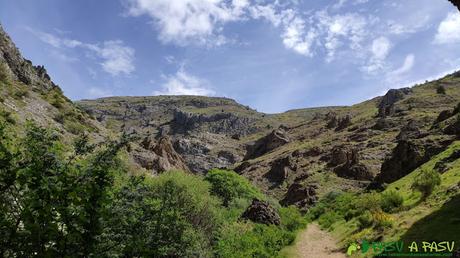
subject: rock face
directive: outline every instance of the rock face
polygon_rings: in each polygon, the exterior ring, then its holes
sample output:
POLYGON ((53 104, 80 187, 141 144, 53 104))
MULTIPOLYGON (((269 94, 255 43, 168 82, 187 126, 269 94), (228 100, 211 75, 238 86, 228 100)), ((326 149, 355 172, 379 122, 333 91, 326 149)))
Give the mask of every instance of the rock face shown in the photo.
POLYGON ((439 153, 445 149, 447 145, 451 143, 451 139, 432 141, 428 139, 418 139, 416 140, 405 140, 399 141, 397 145, 393 150, 391 155, 383 162, 380 172, 375 179, 376 182, 381 183, 391 183, 403 177, 422 164, 429 160, 433 156, 439 153))
POLYGON ((31 87, 43 90, 50 90, 57 87, 51 80, 49 75, 47 74, 46 69, 42 66, 33 66, 31 61, 24 59, 21 55, 19 51, 15 46, 11 39, 6 33, 0 25, 0 63, 7 63, 7 68, 14 79, 18 80, 31 87))
POLYGON ((270 171, 266 174, 266 177, 270 180, 274 182, 280 183, 286 179, 287 179, 290 174, 296 171, 296 166, 291 156, 286 156, 288 157, 281 158, 276 160, 271 163, 271 167, 270 171))
POLYGON ((460 150, 455 150, 451 155, 437 162, 434 167, 435 170, 441 173, 443 173, 447 171, 449 167, 449 163, 456 161, 458 159, 460 159, 460 150))
POLYGON ((332 149, 331 156, 329 163, 330 166, 335 166, 334 170, 333 168, 334 173, 341 177, 350 179, 361 180, 371 180, 373 177, 373 175, 365 164, 360 163, 359 153, 356 148, 341 146, 337 146, 332 149))
POLYGON ((281 146, 290 142, 290 140, 287 134, 284 129, 280 128, 273 131, 269 134, 264 137, 259 139, 254 144, 247 146, 247 152, 244 158, 244 160, 252 159, 258 157, 275 149, 281 146))
POLYGON ((149 152, 142 151, 138 151, 133 154, 134 160, 143 167, 149 170, 152 170, 153 173, 161 173, 166 171, 173 170, 189 171, 189 169, 185 163, 184 159, 175 151, 172 145, 169 137, 161 137, 156 143, 150 138, 146 137, 142 142, 142 147, 149 152))
POLYGON ((409 88, 403 88, 401 89, 392 89, 387 92, 382 98, 379 104, 378 105, 378 116, 381 117, 392 116, 395 112, 394 104, 399 101, 405 98, 408 94, 412 93, 412 90, 409 88))
POLYGON ((421 127, 414 121, 410 121, 402 128, 401 128, 400 132, 397 136, 396 139, 399 141, 411 139, 416 139, 421 137, 422 136, 423 136, 419 128, 421 127))
POLYGON ((177 133, 185 133, 201 127, 199 126, 207 125, 205 129, 207 132, 230 135, 233 137, 240 137, 253 133, 257 130, 251 125, 255 120, 247 117, 240 117, 228 112, 224 112, 208 115, 185 112, 178 109, 174 111, 173 131, 177 133))
POLYGON ((294 205, 301 209, 305 210, 315 204, 318 200, 317 194, 317 190, 318 186, 313 184, 314 185, 304 185, 298 182, 294 182, 289 188, 285 196, 279 203, 284 206, 294 205))
POLYGON ((280 225, 281 221, 280 217, 276 211, 268 202, 262 201, 255 199, 254 198, 251 204, 241 216, 243 219, 247 219, 252 221, 256 223, 259 223, 268 225, 272 224, 276 225, 280 225))

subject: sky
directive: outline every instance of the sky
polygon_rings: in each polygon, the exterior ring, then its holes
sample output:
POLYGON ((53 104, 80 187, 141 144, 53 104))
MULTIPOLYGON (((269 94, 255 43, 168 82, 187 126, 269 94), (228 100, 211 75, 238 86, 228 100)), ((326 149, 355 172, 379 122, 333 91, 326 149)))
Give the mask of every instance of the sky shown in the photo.
POLYGON ((274 113, 299 108, 336 105, 351 105, 385 93, 389 88, 398 88, 437 78, 460 68, 460 13, 448 1, 434 0, 123 0, 40 0, 0 0, 0 22, 26 58, 46 67, 54 82, 59 85, 67 96, 74 100, 112 96, 195 95, 227 97, 266 113, 274 113))

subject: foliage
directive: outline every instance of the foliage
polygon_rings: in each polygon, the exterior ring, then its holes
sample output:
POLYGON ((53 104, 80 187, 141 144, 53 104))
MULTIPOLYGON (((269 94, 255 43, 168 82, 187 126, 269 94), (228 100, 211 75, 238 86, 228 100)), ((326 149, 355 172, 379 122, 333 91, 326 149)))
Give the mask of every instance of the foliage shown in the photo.
POLYGON ((436 90, 437 94, 441 94, 445 95, 446 94, 446 90, 444 86, 440 85, 436 88, 436 90))
POLYGON ((115 246, 110 256, 139 257, 208 257, 211 253, 211 241, 220 223, 219 214, 220 209, 218 200, 209 194, 209 184, 198 177, 180 172, 167 172, 154 179, 149 179, 132 177, 127 185, 116 191, 114 201, 110 206, 111 219, 106 222, 108 226, 103 243, 108 247, 115 246))
POLYGON ((5 63, 0 63, 0 82, 7 84, 10 78, 8 77, 10 77, 7 70, 6 65, 5 63))
POLYGON ((381 206, 383 211, 388 212, 392 212, 396 210, 402 206, 404 201, 404 199, 402 195, 396 191, 394 190, 389 190, 391 191, 384 192, 382 195, 381 206))
POLYGON ((293 242, 295 238, 295 234, 273 225, 268 226, 261 224, 257 224, 253 225, 249 223, 240 222, 236 222, 224 227, 216 245, 216 257, 236 258, 243 257, 276 257, 279 250, 293 242))
POLYGON ((211 183, 211 192, 215 195, 222 199, 224 206, 228 206, 230 202, 238 198, 248 199, 257 198, 262 198, 262 194, 245 178, 232 171, 229 171, 217 169, 214 169, 209 171, 204 179, 211 183))
POLYGON ((430 196, 433 191, 435 187, 441 184, 441 178, 438 172, 434 171, 436 170, 423 169, 420 173, 414 180, 414 181, 411 186, 411 189, 415 190, 421 193, 422 197, 421 199, 424 200, 429 196, 430 196))
POLYGON ((54 132, 41 128, 29 123, 26 127, 26 135, 13 144, 12 137, 7 133, 4 126, 0 126, 1 141, 0 146, 0 208, 0 222, 2 233, 0 237, 0 257, 29 257, 34 256, 45 257, 90 256, 96 252, 97 243, 96 239, 101 233, 101 222, 104 212, 104 208, 108 201, 108 191, 113 181, 113 173, 118 166, 116 155, 119 149, 124 145, 124 141, 116 142, 110 142, 93 152, 76 154, 72 149, 70 155, 65 155, 65 149, 54 132))

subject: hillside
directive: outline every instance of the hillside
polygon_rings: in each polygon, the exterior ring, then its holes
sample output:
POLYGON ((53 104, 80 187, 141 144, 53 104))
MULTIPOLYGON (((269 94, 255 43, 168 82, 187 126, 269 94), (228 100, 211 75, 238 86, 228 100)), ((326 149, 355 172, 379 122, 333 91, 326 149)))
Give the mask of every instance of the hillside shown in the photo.
POLYGON ((19 243, 35 240, 20 223, 29 225, 33 229, 40 228, 33 219, 25 220, 32 212, 15 207, 9 207, 10 200, 23 201, 33 209, 40 206, 29 200, 45 196, 54 231, 47 243, 39 239, 42 254, 59 256, 52 244, 66 246, 68 242, 77 241, 72 248, 82 256, 97 255, 94 250, 78 250, 81 242, 109 256, 156 257, 210 257, 214 255, 225 257, 275 257, 283 247, 292 243, 298 230, 305 226, 305 219, 314 220, 338 239, 342 252, 351 244, 366 241, 460 241, 459 227, 460 159, 460 71, 409 88, 391 89, 384 95, 350 106, 338 106, 298 109, 276 114, 264 114, 229 98, 196 96, 121 96, 71 102, 54 82, 43 66, 36 66, 23 57, 0 25, 0 133, 1 189, 10 189, 1 195, 4 208, 14 210, 2 218, 23 234, 7 235, 17 239, 18 246, 0 247, 1 256, 29 255, 37 252, 34 245, 27 254, 14 251, 26 248, 19 243), (101 222, 88 240, 80 227, 92 228, 85 219, 92 211, 101 222), (415 184, 426 174, 439 181, 428 193, 415 184), (96 208, 84 207, 87 195, 100 198, 96 208), (78 143, 81 136, 93 144, 80 149, 78 143), (74 222, 60 216, 68 212, 78 226, 64 228, 74 222), (41 170, 33 175, 41 180, 25 179, 37 167, 41 170), (51 157, 51 166, 33 163, 51 157), (97 162, 107 156, 114 160, 103 162, 99 171, 97 162), (27 146, 32 134, 41 139, 27 146), (52 207, 53 201, 64 207, 57 212, 52 207), (28 157, 28 152, 37 151, 39 157, 28 157), (66 243, 56 243, 61 236, 66 236, 66 243), (136 238, 137 230, 142 232, 142 241, 136 238), (38 190, 30 191, 31 187, 39 185, 38 190), (155 251, 148 246, 159 244, 155 251), (80 188, 80 181, 88 184, 80 188), (24 186, 19 190, 15 189, 16 185, 24 186), (67 234, 69 228, 75 236, 67 234))

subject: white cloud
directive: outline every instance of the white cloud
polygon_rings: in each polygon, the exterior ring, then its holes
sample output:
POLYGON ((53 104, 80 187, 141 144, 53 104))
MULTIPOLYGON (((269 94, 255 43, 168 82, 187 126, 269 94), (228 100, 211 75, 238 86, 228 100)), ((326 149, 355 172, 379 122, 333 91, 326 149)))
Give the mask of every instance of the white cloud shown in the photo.
POLYGON ((415 63, 415 56, 412 54, 408 54, 410 55, 407 55, 403 63, 399 68, 395 70, 390 73, 391 76, 399 76, 405 74, 410 71, 413 67, 415 63))
POLYGON ((438 44, 449 44, 460 43, 460 14, 457 12, 452 12, 447 15, 447 16, 440 24, 437 31, 434 42, 438 44))
POLYGON ((210 88, 208 83, 204 80, 195 76, 189 74, 182 68, 177 71, 176 75, 167 76, 166 81, 162 86, 162 90, 153 92, 154 95, 189 95, 212 96, 216 93, 210 88))
POLYGON ((186 45, 190 43, 194 43, 210 45, 218 45, 226 42, 219 33, 222 29, 222 25, 229 22, 240 20, 249 4, 249 0, 235 0, 231 1, 219 0, 125 0, 128 10, 128 15, 133 16, 139 16, 146 15, 150 17, 155 25, 156 29, 159 30, 159 39, 165 43, 175 43, 181 45, 186 45))
POLYGON ((95 98, 108 97, 113 96, 113 93, 111 91, 98 88, 94 87, 92 88, 90 88, 87 92, 90 98, 95 98))
POLYGON ((382 36, 374 40, 372 44, 372 51, 374 58, 381 60, 385 59, 389 53, 389 52, 391 48, 391 43, 388 38, 382 36))
POLYGON ((375 74, 378 72, 387 69, 385 61, 392 47, 392 45, 389 39, 385 37, 381 36, 373 40, 370 49, 370 56, 367 62, 361 69, 363 71, 369 74, 375 74))
MULTIPOLYGON (((65 38, 61 38, 49 33, 35 31, 28 29, 41 40, 46 43, 55 48, 81 48, 93 53, 102 60, 100 64, 103 70, 112 75, 115 76, 122 74, 129 75, 135 70, 134 61, 135 50, 127 46, 120 40, 106 41, 101 43, 95 44, 84 43, 77 40, 65 38)), ((70 58, 62 53, 58 56, 65 57, 70 58)), ((55 55, 58 52, 54 51, 55 55)))
POLYGON ((105 41, 101 47, 97 46, 93 48, 96 52, 103 60, 101 64, 103 69, 110 74, 115 76, 120 74, 124 74, 128 75, 132 73, 135 69, 133 62, 134 60, 134 55, 135 51, 132 48, 125 46, 123 42, 119 40, 114 41, 105 41))

